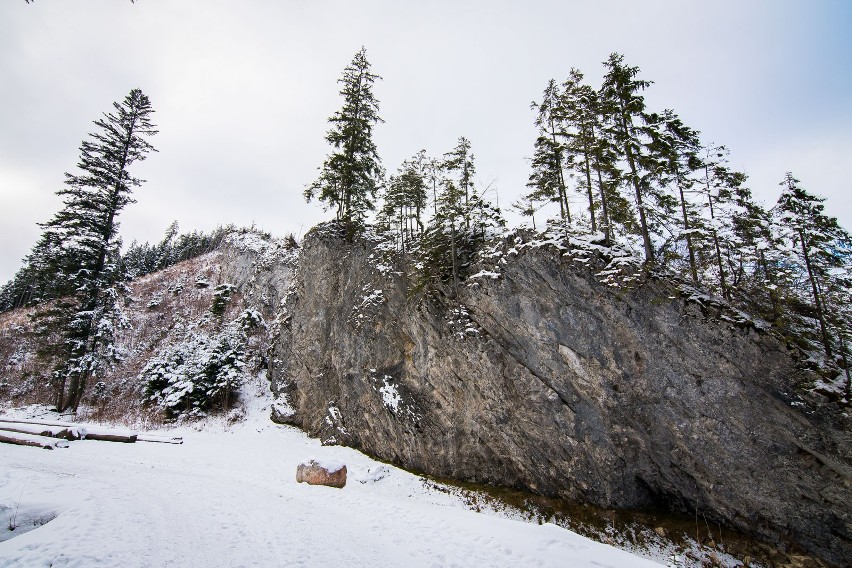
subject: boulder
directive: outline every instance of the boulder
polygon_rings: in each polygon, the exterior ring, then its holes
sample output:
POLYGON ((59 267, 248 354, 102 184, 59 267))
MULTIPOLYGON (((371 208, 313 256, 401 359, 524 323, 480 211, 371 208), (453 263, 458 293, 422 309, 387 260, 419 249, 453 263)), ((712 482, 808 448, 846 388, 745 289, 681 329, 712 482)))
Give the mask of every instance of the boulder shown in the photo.
POLYGON ((318 460, 310 458, 297 465, 296 480, 299 483, 307 483, 311 485, 323 485, 331 487, 342 488, 346 485, 347 473, 346 465, 341 462, 326 460, 318 460))

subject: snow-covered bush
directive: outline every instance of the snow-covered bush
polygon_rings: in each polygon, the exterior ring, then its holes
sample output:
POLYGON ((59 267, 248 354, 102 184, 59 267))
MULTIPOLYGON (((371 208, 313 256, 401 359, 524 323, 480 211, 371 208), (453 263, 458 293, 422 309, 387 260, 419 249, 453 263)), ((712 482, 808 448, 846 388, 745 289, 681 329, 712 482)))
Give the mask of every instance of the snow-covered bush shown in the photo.
POLYGON ((213 315, 221 319, 223 316, 226 308, 235 289, 233 285, 227 283, 216 286, 213 292, 213 299, 210 310, 213 315))
POLYGON ((169 418, 204 416, 210 410, 228 410, 247 377, 246 358, 247 332, 263 323, 258 313, 248 309, 217 333, 212 334, 196 329, 189 331, 184 341, 169 348, 149 361, 140 375, 146 401, 161 408, 169 418))

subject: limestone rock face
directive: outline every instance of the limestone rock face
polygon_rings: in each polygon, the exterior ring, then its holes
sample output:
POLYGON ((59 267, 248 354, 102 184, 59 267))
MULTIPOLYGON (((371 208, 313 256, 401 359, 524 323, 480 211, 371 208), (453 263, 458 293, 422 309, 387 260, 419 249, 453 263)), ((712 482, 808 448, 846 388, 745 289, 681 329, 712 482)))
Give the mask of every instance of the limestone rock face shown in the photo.
POLYGON ((296 481, 299 483, 306 483, 310 485, 321 485, 338 488, 345 488, 347 477, 347 469, 345 465, 341 464, 327 464, 310 459, 302 463, 297 466, 296 481))
POLYGON ((645 276, 628 288, 601 285, 592 268, 572 261, 551 248, 525 249, 508 259, 498 279, 482 278, 462 287, 457 301, 412 295, 410 281, 383 261, 379 252, 367 242, 350 243, 329 234, 313 233, 304 240, 296 275, 280 314, 281 330, 270 356, 272 387, 278 396, 276 419, 296 425, 327 442, 354 446, 382 460, 438 476, 507 486, 608 507, 633 508, 664 504, 678 510, 695 511, 762 538, 797 543, 837 564, 852 560, 852 441, 848 417, 837 409, 797 395, 797 385, 813 380, 796 351, 766 332, 728 321, 676 296, 669 282, 645 276))
POLYGON ((280 241, 270 242, 251 233, 240 234, 230 234, 220 249, 223 257, 222 270, 222 279, 236 287, 245 299, 246 304, 262 311, 264 317, 271 320, 281 304, 293 278, 297 252, 287 247, 280 241))

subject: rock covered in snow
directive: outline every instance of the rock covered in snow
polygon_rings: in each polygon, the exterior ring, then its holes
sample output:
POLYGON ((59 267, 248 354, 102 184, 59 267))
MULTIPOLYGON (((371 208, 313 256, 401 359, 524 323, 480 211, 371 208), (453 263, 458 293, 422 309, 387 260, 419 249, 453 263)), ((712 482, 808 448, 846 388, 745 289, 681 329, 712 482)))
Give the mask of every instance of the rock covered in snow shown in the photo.
POLYGON ((310 485, 323 485, 338 488, 342 488, 346 485, 347 475, 347 470, 346 465, 341 462, 334 460, 322 460, 314 458, 308 458, 297 466, 296 479, 297 483, 307 483, 310 485))

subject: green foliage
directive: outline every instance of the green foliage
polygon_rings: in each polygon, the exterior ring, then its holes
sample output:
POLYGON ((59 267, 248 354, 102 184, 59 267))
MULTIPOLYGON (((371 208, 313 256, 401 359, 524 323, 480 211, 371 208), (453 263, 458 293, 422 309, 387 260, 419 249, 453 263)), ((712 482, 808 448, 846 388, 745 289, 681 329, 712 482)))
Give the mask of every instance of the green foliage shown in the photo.
POLYGON ((527 186, 533 190, 526 198, 532 201, 547 201, 559 203, 561 217, 571 223, 571 216, 563 169, 565 164, 566 147, 563 141, 564 133, 561 129, 565 126, 564 115, 566 111, 558 86, 555 81, 551 80, 544 92, 542 102, 531 104, 538 112, 536 124, 540 132, 535 144, 531 163, 532 169, 527 186))
POLYGON ((227 283, 216 286, 213 292, 213 298, 210 310, 213 315, 220 320, 223 317, 228 304, 235 289, 233 285, 227 283))
MULTIPOLYGON (((641 78, 639 68, 626 64, 622 55, 613 52, 604 64, 604 77, 599 90, 583 83, 583 74, 573 67, 561 85, 549 80, 540 102, 533 103, 538 134, 534 143, 528 192, 515 205, 524 215, 532 216, 546 203, 559 203, 559 223, 572 234, 592 233, 594 241, 608 244, 642 248, 647 267, 685 278, 693 287, 714 292, 738 307, 770 322, 776 330, 808 349, 819 343, 828 361, 849 369, 847 343, 852 335, 850 242, 848 234, 823 213, 822 201, 804 192, 790 174, 783 181, 784 190, 777 206, 770 212, 754 200, 745 175, 730 168, 725 147, 701 142, 700 133, 683 122, 672 109, 654 113, 646 108, 644 92, 652 83, 641 78), (575 207, 580 196, 588 205, 585 210, 575 207)), ((438 273, 445 281, 448 277, 447 258, 465 264, 464 243, 453 230, 453 217, 445 212, 440 223, 429 229, 424 238, 435 243, 425 265, 444 267, 438 273), (454 243, 462 254, 448 252, 447 242, 454 243)), ((458 270, 451 278, 458 282, 458 270)))
POLYGON ((425 172, 426 164, 425 150, 421 150, 412 158, 403 162, 396 175, 391 176, 385 190, 383 198, 384 204, 379 214, 377 222, 380 229, 385 230, 393 229, 403 252, 410 248, 410 244, 424 229, 421 217, 427 203, 426 176, 425 172))
POLYGON ((474 159, 469 141, 462 136, 455 148, 445 156, 440 178, 441 191, 437 195, 434 214, 419 241, 415 253, 420 278, 419 287, 434 287, 446 283, 452 285, 448 292, 453 296, 457 295, 459 283, 465 279, 483 244, 488 238, 506 226, 498 208, 489 202, 484 193, 478 193, 472 180, 475 170, 474 159))
POLYGON ((787 270, 778 272, 781 277, 786 279, 785 286, 797 299, 808 302, 813 308, 813 317, 819 324, 821 342, 827 358, 831 358, 834 351, 833 343, 849 333, 852 323, 848 316, 848 306, 850 302, 849 284, 852 273, 852 237, 840 227, 835 218, 827 216, 824 211, 824 199, 811 195, 800 186, 798 181, 789 171, 782 182, 783 190, 775 210, 777 237, 781 250, 785 253, 787 270), (832 327, 839 329, 832 334, 832 327))

